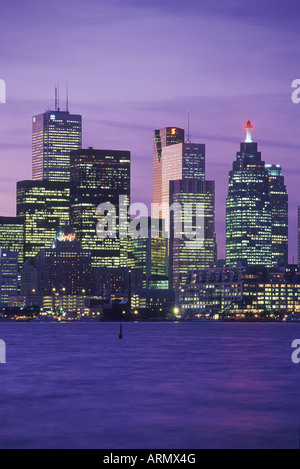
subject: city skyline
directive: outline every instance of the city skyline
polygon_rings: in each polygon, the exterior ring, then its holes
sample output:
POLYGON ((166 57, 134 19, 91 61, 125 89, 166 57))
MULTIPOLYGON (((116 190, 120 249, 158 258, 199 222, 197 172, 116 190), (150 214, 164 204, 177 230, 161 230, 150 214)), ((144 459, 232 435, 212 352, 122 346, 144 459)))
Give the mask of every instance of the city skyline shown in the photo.
MULTIPOLYGON (((225 232, 220 240, 220 230, 218 231, 217 227, 221 225, 222 220, 218 219, 217 215, 218 211, 216 206, 216 237, 218 248, 217 254, 219 259, 225 259, 226 255, 225 244, 226 244, 225 239, 225 232), (221 246, 221 251, 220 249, 221 246)), ((297 220, 295 220, 296 226, 296 234, 291 232, 291 228, 289 231, 289 240, 294 238, 294 244, 291 249, 289 241, 289 263, 292 263, 297 260, 298 251, 297 250, 298 243, 297 232, 297 220)), ((149 195, 149 198, 144 194, 139 198, 133 189, 131 194, 133 201, 143 202, 150 206, 154 200, 151 198, 152 194, 149 195), (135 194, 135 199, 134 197, 135 194)), ((17 216, 16 212, 16 208, 13 209, 15 210, 12 214, 11 210, 9 215, 5 215, 2 213, 0 213, 0 216, 14 217, 17 216)), ((198 144, 194 142, 189 143, 185 143, 184 145, 197 146, 201 145, 205 148, 205 142, 202 144, 198 144)), ((292 226, 293 228, 293 223, 291 221, 290 206, 289 209, 289 227, 292 226)), ((205 165, 207 168, 209 174, 209 163, 206 158, 205 165)), ((266 161, 266 165, 278 165, 278 162, 274 163, 270 163, 266 161)), ((226 196, 223 202, 226 208, 226 196)), ((285 169, 283 165, 283 177, 285 174, 285 169)), ((296 204, 295 210, 298 210, 298 204, 296 204)), ((45 114, 49 113, 49 110, 44 112, 45 114)), ((189 136, 183 141, 187 142, 187 138, 189 139, 189 136)), ((241 145, 245 141, 241 139, 241 145)), ((7 209, 3 211, 7 214, 7 209)), ((218 186, 215 191, 218 192, 218 186)), ((21 181, 17 181, 16 185, 21 181)), ((224 230, 226 224, 224 222, 224 230)), ((82 116, 83 121, 85 116, 82 116)), ((131 173, 133 168, 131 166, 131 173)), ((125 150, 119 150, 122 151, 127 151, 125 150)), ((170 129, 172 127, 167 127, 170 129)), ((185 129, 182 130, 185 132, 185 129)), ((62 113, 65 111, 61 111, 62 113)), ((151 154, 151 158, 153 158, 152 156, 151 154)), ((254 128, 255 131, 255 125, 254 128)), ((153 129, 152 132, 153 134, 153 129)), ((83 136, 84 138, 84 133, 83 136)), ((93 147, 88 147, 91 148, 93 147)), ((229 175, 229 170, 228 175, 229 175)), ((152 190, 153 192, 153 187, 152 190)))
POLYGON ((299 151, 299 106, 291 101, 293 79, 299 78, 297 40, 297 14, 300 5, 291 0, 289 9, 282 1, 273 2, 271 10, 255 1, 246 7, 230 0, 226 6, 190 1, 184 5, 176 4, 171 9, 165 1, 142 5, 133 0, 122 2, 116 0, 99 4, 93 1, 83 10, 79 2, 65 2, 56 13, 57 2, 42 6, 33 0, 25 8, 19 0, 12 3, 19 8, 3 5, 3 66, 0 72, 7 85, 7 103, 0 105, 0 150, 2 163, 0 215, 15 216, 16 181, 31 178, 31 124, 33 115, 54 107, 54 86, 60 82, 60 108, 65 109, 66 78, 69 78, 69 111, 83 116, 83 147, 124 149, 132 152, 132 201, 152 202, 152 178, 144 176, 152 173, 152 141, 153 129, 171 126, 187 129, 187 111, 190 110, 190 142, 203 142, 206 146, 206 178, 216 182, 216 228, 219 257, 225 257, 225 201, 228 184, 228 176, 238 143, 243 140, 243 125, 249 118, 254 124, 254 137, 267 164, 281 164, 289 196, 289 262, 297 258, 297 208, 299 204, 297 182, 299 175, 296 164, 299 151), (34 39, 42 28, 45 34, 38 45, 34 39), (245 39, 236 42, 238 36, 245 39), (46 16, 47 22, 39 21, 46 16))

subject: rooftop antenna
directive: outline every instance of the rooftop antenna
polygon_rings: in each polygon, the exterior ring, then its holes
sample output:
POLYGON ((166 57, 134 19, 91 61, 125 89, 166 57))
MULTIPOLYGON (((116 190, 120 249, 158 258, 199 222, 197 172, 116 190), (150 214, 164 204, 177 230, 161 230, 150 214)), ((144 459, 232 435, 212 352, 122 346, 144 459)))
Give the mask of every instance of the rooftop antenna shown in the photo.
POLYGON ((57 111, 60 111, 59 102, 59 82, 57 86, 58 88, 57 87, 58 91, 57 100, 58 108, 57 106, 57 111))
POLYGON ((189 118, 190 110, 186 111, 188 112, 188 133, 186 141, 186 143, 191 143, 190 138, 190 120, 189 118))
POLYGON ((70 79, 66 78, 66 111, 69 112, 69 95, 68 84, 69 80, 70 79))
POLYGON ((57 85, 55 85, 55 111, 57 111, 58 96, 57 95, 57 85))

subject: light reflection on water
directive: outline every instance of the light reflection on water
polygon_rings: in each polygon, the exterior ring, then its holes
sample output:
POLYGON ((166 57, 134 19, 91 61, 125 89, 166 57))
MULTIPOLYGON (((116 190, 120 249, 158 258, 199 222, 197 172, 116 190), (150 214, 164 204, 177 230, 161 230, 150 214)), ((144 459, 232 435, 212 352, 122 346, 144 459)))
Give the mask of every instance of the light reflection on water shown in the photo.
POLYGON ((145 448, 157 449, 240 448, 299 448, 300 418, 299 385, 300 365, 291 363, 292 341, 300 336, 300 324, 230 323, 123 323, 123 340, 118 339, 119 323, 24 324, 0 323, 0 338, 7 342, 7 363, 0 366, 1 383, 0 402, 0 448, 145 448))

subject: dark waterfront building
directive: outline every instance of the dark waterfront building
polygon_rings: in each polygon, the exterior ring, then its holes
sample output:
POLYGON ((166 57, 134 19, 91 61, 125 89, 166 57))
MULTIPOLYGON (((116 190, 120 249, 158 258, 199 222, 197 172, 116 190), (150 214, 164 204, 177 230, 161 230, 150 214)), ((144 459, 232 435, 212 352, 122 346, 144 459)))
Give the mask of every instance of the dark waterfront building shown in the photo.
POLYGON ((181 289, 180 298, 181 313, 185 318, 242 319, 284 319, 290 316, 290 320, 300 315, 300 268, 295 265, 289 265, 285 267, 274 267, 269 269, 263 266, 240 266, 230 268, 226 267, 209 269, 196 270, 189 272, 186 285, 181 289))
POLYGON ((42 180, 67 182, 70 178, 70 151, 81 148, 82 144, 82 117, 79 115, 71 114, 68 110, 62 111, 58 108, 56 103, 55 111, 49 110, 42 114, 37 115, 33 117, 32 138, 32 170, 33 180, 42 180))
POLYGON ((35 256, 42 248, 51 248, 52 242, 59 227, 69 222, 69 215, 70 191, 68 183, 44 181, 36 181, 26 180, 17 183, 17 215, 24 219, 24 260, 35 256))
POLYGON ((97 267, 93 269, 95 289, 95 295, 106 298, 111 296, 112 294, 128 292, 129 288, 129 281, 131 284, 131 289, 139 289, 143 288, 143 274, 142 270, 134 268, 130 269, 126 267, 111 268, 105 267, 97 267))
POLYGON ((266 167, 268 173, 269 189, 269 196, 271 204, 272 218, 272 265, 278 264, 287 265, 288 263, 288 196, 285 184, 284 183, 284 179, 280 165, 276 164, 267 164, 266 167))
MULTIPOLYGON (((144 320, 158 318, 171 318, 176 314, 175 301, 175 296, 173 290, 145 289, 133 289, 131 293, 131 305, 130 309, 133 318, 137 320, 144 320)), ((127 294, 123 295, 121 294, 112 295, 112 308, 118 304, 121 306, 121 316, 123 309, 124 318, 126 310, 128 298, 127 294)), ((107 316, 107 320, 111 317, 108 309, 107 316)))
POLYGON ((10 251, 18 253, 18 259, 19 269, 23 266, 24 260, 24 221, 22 217, 0 217, 0 248, 10 251))
POLYGON ((268 267, 272 267, 272 210, 269 195, 269 183, 268 172, 263 161, 261 159, 261 153, 257 151, 257 143, 252 142, 251 133, 253 126, 249 120, 244 128, 247 130, 247 136, 245 142, 241 143, 240 150, 237 154, 236 161, 233 162, 233 167, 229 174, 229 183, 228 196, 226 202, 226 264, 229 266, 236 266, 239 261, 247 261, 248 265, 264 265, 268 267))
POLYGON ((18 294, 18 252, 12 252, 8 250, 0 248, 0 307, 6 307, 9 305, 11 297, 16 297, 18 294))
POLYGON ((70 226, 66 225, 59 229, 53 241, 51 249, 42 249, 34 258, 27 261, 22 269, 21 280, 21 294, 28 296, 35 296, 40 297, 52 295, 76 295, 83 296, 93 294, 93 277, 91 265, 91 253, 81 248, 74 231, 70 226))
POLYGON ((130 244, 127 238, 128 218, 127 209, 130 202, 130 151, 99 150, 91 148, 71 152, 70 220, 70 222, 76 233, 82 248, 91 251, 93 267, 125 267, 129 265, 130 249, 130 244), (98 238, 96 231, 97 225, 106 214, 97 214, 97 207, 101 204, 111 204, 116 210, 116 237, 98 238), (124 228, 120 230, 121 223, 120 212, 122 219, 124 228))
POLYGON ((206 268, 213 267, 215 263, 215 185, 214 181, 203 181, 192 179, 184 179, 186 180, 170 181, 170 205, 177 204, 179 210, 171 210, 169 263, 170 285, 177 293, 186 282, 187 273, 191 270, 198 268, 206 268))

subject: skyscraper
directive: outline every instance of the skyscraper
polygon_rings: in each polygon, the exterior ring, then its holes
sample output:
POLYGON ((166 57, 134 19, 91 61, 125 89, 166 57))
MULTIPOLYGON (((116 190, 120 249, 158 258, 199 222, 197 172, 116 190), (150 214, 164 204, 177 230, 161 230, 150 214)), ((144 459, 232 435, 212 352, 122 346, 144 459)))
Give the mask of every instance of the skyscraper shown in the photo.
POLYGON ((69 181, 70 177, 70 151, 81 148, 82 144, 82 119, 80 115, 72 114, 67 110, 62 112, 56 105, 54 111, 49 110, 42 114, 37 115, 33 117, 32 138, 32 168, 33 180, 43 180, 63 182, 69 181))
POLYGON ((4 307, 8 306, 10 297, 18 296, 18 253, 3 249, 0 249, 0 307, 4 307))
POLYGON ((253 126, 249 120, 245 126, 247 132, 246 141, 241 143, 240 148, 229 174, 229 183, 228 196, 226 200, 226 265, 233 267, 237 265, 239 261, 246 261, 250 265, 263 265, 267 267, 272 267, 272 216, 271 205, 269 197, 269 187, 268 172, 265 167, 264 161, 261 160, 261 153, 257 151, 257 144, 252 141, 251 133, 253 126))
POLYGON ((18 258, 19 270, 23 266, 24 260, 24 221, 22 217, 0 217, 0 248, 10 251, 18 253, 18 258))
POLYGON ((284 183, 284 179, 280 165, 271 164, 267 164, 266 167, 268 173, 269 191, 269 196, 271 204, 272 220, 272 265, 279 264, 288 265, 288 196, 285 184, 284 183))
POLYGON ((178 210, 175 209, 171 211, 170 225, 170 286, 175 292, 178 299, 178 291, 186 282, 188 271, 200 268, 209 268, 214 266, 215 262, 215 185, 214 181, 204 181, 193 179, 185 179, 176 181, 170 181, 170 205, 177 204, 178 210))
POLYGON ((71 151, 70 221, 73 228, 83 249, 88 249, 91 253, 93 267, 126 267, 128 263, 128 239, 119 237, 119 210, 126 211, 126 224, 128 220, 127 207, 130 203, 130 152, 126 151, 93 149, 93 148, 71 151), (101 217, 97 216, 97 208, 100 204, 110 202, 116 209, 116 218, 117 234, 116 238, 108 237, 101 239, 97 236, 96 230, 97 224, 101 217), (120 206, 120 196, 124 196, 120 206))
POLYGON ((45 181, 37 181, 25 180, 17 183, 17 215, 23 217, 24 221, 24 258, 25 260, 36 255, 42 248, 50 248, 55 235, 59 227, 69 222, 70 210, 69 206, 70 200, 70 194, 69 183, 45 181))
MULTIPOLYGON (((162 129, 154 131, 153 146, 153 203, 158 204, 162 203, 162 175, 163 149, 167 146, 185 142, 184 141, 184 130, 176 127, 166 127, 162 129)), ((156 214, 153 215, 156 217, 156 214)))
POLYGON ((149 217, 141 217, 140 220, 141 225, 140 236, 133 240, 134 246, 133 254, 134 260, 134 267, 141 270, 143 274, 143 288, 152 289, 169 289, 168 278, 168 239, 163 236, 163 220, 154 220, 149 217))
POLYGON ((172 180, 190 179, 205 180, 205 144, 184 142, 184 129, 168 127, 159 131, 155 129, 154 137, 153 174, 153 199, 154 205, 153 216, 156 218, 161 218, 165 219, 165 226, 166 232, 169 232, 169 182, 172 180), (156 204, 162 204, 161 210, 156 204))

